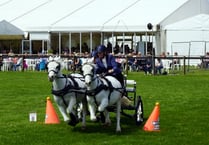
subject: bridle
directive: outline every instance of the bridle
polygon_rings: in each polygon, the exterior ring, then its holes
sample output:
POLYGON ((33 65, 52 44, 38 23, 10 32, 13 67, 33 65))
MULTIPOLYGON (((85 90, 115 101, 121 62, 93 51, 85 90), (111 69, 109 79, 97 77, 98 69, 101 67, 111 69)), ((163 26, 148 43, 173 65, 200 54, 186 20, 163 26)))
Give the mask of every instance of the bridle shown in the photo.
POLYGON ((96 74, 95 76, 94 73, 95 69, 93 65, 89 63, 87 63, 83 65, 90 65, 92 68, 92 73, 85 74, 84 77, 85 79, 86 76, 90 76, 91 80, 90 84, 89 85, 91 85, 91 83, 95 81, 97 78, 96 74))
POLYGON ((90 84, 96 80, 97 78, 97 76, 93 74, 86 74, 85 73, 84 78, 87 76, 90 76, 91 80, 90 84))
MULTIPOLYGON (((57 75, 59 72, 61 68, 61 66, 59 62, 52 60, 53 61, 49 61, 46 65, 46 67, 48 74, 51 72, 53 72, 57 75), (51 63, 52 62, 54 62, 58 64, 56 68, 57 69, 54 69, 48 70, 48 66, 50 62, 51 63)), ((55 76, 57 78, 63 78, 65 77, 61 77, 55 76)))
MULTIPOLYGON (((95 98, 95 96, 102 90, 107 90, 108 88, 101 79, 98 78, 100 77, 94 74, 95 69, 93 65, 88 63, 88 65, 92 66, 92 70, 91 73, 84 74, 84 79, 86 76, 90 76, 91 81, 90 81, 88 85, 91 86, 91 84, 95 81, 97 81, 97 83, 95 87, 96 88, 93 88, 90 90, 87 89, 86 92, 87 95, 94 96, 94 100, 95 98)), ((95 101, 96 103, 96 100, 95 101)))

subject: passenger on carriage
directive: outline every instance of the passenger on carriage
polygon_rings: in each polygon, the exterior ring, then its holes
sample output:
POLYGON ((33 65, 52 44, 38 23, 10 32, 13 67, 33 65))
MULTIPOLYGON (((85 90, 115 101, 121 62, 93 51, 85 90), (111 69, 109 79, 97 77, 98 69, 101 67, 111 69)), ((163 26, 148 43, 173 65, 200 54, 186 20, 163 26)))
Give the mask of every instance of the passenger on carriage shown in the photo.
POLYGON ((124 86, 124 80, 121 70, 120 66, 119 68, 117 62, 115 61, 115 57, 112 55, 108 53, 107 54, 106 47, 103 45, 99 45, 97 48, 97 54, 95 58, 96 69, 96 73, 98 74, 102 74, 109 75, 113 76, 118 79, 122 86, 124 86))

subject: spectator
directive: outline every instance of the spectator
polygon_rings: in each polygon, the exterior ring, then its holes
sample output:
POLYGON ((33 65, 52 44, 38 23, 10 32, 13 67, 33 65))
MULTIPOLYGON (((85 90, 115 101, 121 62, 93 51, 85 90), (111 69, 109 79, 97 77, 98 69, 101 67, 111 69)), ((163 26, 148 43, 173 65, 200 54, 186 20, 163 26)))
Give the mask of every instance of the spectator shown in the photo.
POLYGON ((28 69, 28 66, 25 60, 23 60, 23 69, 26 70, 28 69))
POLYGON ((15 71, 18 69, 16 68, 23 67, 23 58, 21 57, 17 59, 17 62, 14 61, 13 68, 14 72, 15 71))
POLYGON ((208 68, 209 66, 209 52, 207 52, 205 56, 204 63, 203 61, 204 67, 204 68, 208 68))
MULTIPOLYGON (((173 64, 179 64, 179 59, 178 58, 174 58, 173 60, 173 64)), ((174 54, 174 57, 178 57, 178 53, 176 51, 174 54)))
POLYGON ((146 64, 144 65, 144 69, 145 75, 152 74, 152 59, 150 55, 151 54, 147 54, 149 55, 146 59, 146 64))
POLYGON ((1 69, 3 65, 3 58, 4 57, 0 56, 0 72, 1 70, 1 69))
POLYGON ((160 76, 162 74, 163 64, 161 58, 157 58, 155 65, 156 73, 157 75, 159 72, 160 76))
POLYGON ((39 62, 36 66, 36 70, 41 71, 46 69, 46 59, 42 58, 40 58, 39 62))
POLYGON ((8 55, 9 56, 14 56, 13 50, 11 48, 9 52, 8 55))
POLYGON ((81 58, 77 57, 76 59, 75 57, 75 63, 74 61, 75 69, 76 70, 82 71, 81 70, 82 61, 81 58))

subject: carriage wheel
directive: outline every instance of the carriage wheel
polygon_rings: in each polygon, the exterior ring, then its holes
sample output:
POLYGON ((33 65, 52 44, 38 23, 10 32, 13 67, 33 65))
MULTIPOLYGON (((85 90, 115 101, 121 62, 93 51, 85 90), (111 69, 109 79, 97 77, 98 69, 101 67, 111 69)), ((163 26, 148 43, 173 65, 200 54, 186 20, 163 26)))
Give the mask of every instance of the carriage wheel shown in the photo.
POLYGON ((135 117, 136 125, 141 125, 144 119, 143 118, 143 105, 142 101, 141 96, 138 96, 138 99, 135 111, 135 117))

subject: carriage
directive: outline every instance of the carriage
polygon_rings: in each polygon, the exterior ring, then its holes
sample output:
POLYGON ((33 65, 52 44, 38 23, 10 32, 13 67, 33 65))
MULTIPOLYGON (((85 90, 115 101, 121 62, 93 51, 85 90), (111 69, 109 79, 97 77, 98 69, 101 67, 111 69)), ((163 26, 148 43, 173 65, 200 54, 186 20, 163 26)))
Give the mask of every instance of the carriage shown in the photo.
MULTIPOLYGON (((136 92, 137 88, 137 82, 134 80, 127 79, 127 75, 124 75, 125 89, 124 96, 122 97, 121 110, 121 114, 129 118, 134 119, 136 125, 138 126, 142 124, 144 119, 143 108, 143 104, 141 96, 136 94, 138 93, 136 92), (135 112, 132 112, 133 111, 135 112)), ((115 110, 115 106, 109 106, 108 109, 109 111, 114 112, 115 110)))
POLYGON ((52 92, 54 96, 55 102, 56 102, 61 113, 63 115, 64 121, 68 122, 69 125, 75 126, 78 122, 77 116, 76 109, 74 110, 76 104, 81 104, 85 107, 83 107, 82 127, 85 128, 86 124, 86 106, 88 101, 90 115, 90 119, 93 120, 97 119, 96 114, 97 111, 104 112, 103 120, 105 124, 111 123, 109 116, 109 111, 116 111, 117 117, 117 123, 116 132, 121 132, 120 123, 120 114, 135 118, 136 125, 140 125, 143 121, 143 105, 141 97, 136 95, 136 82, 133 80, 127 80, 125 76, 125 87, 121 87, 121 85, 115 77, 109 76, 102 78, 94 73, 94 65, 88 63, 82 66, 83 74, 69 75, 67 76, 71 76, 70 78, 65 75, 61 73, 61 66, 58 58, 50 58, 47 67, 48 75, 49 79, 53 82, 53 88, 52 92), (134 110, 134 114, 128 114, 125 110, 134 110), (95 104, 97 105, 98 110, 95 108, 95 104), (82 80, 80 76, 83 76, 83 82, 82 80), (68 117, 68 113, 70 114, 70 118, 68 117), (84 68, 84 66, 88 66, 84 68), (77 86, 74 84, 78 84, 77 86), (85 101, 87 98, 87 102, 85 101), (75 102, 79 100, 79 102, 75 102))
POLYGON ((95 64, 86 62, 88 63, 83 64, 82 69, 85 83, 87 87, 87 91, 91 93, 87 93, 87 98, 89 105, 90 106, 95 107, 94 105, 95 101, 99 112, 104 112, 105 115, 103 120, 105 123, 109 123, 110 119, 109 118, 109 112, 113 111, 116 112, 117 123, 116 128, 116 132, 120 132, 121 131, 120 126, 120 115, 122 114, 126 116, 132 117, 135 119, 136 125, 140 125, 143 121, 143 105, 142 101, 141 96, 137 96, 136 91, 136 81, 134 80, 127 80, 127 76, 124 76, 124 87, 114 76, 108 75, 100 75, 96 74, 95 69, 95 64), (126 110, 134 110, 134 114, 130 114, 126 113, 126 110))

